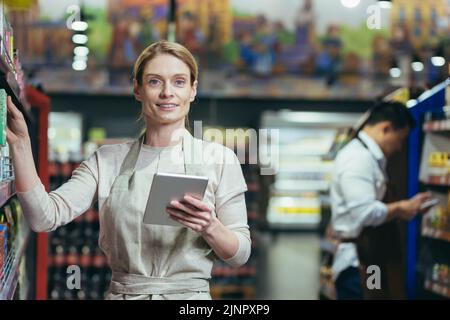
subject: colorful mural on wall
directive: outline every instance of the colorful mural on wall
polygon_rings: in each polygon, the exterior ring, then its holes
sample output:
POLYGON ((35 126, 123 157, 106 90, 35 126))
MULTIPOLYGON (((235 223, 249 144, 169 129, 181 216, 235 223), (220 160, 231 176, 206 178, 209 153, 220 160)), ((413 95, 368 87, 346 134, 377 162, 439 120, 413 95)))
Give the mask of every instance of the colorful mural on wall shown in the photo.
MULTIPOLYGON (((232 96, 273 96, 305 98, 371 98, 399 79, 391 79, 389 72, 395 59, 403 54, 412 55, 417 52, 423 61, 427 60, 427 55, 441 44, 450 52, 449 39, 450 0, 421 1, 417 0, 396 0, 390 10, 378 9, 379 28, 369 28, 367 22, 371 17, 368 8, 377 4, 375 0, 362 0, 356 9, 344 8, 339 1, 314 0, 178 0, 176 40, 185 45, 196 57, 201 68, 200 94, 232 96)), ((141 50, 152 42, 167 37, 168 0, 107 0, 77 1, 61 0, 56 7, 53 1, 41 0, 38 9, 26 15, 28 26, 25 40, 21 39, 19 48, 26 66, 42 79, 49 91, 91 90, 115 93, 130 93, 132 65, 141 50), (68 7, 73 4, 82 5, 82 17, 89 23, 87 45, 89 49, 88 68, 83 71, 73 71, 71 67, 73 59, 72 29, 67 29, 68 7)), ((436 81, 442 71, 428 68, 423 80, 427 82, 433 73, 436 81)))

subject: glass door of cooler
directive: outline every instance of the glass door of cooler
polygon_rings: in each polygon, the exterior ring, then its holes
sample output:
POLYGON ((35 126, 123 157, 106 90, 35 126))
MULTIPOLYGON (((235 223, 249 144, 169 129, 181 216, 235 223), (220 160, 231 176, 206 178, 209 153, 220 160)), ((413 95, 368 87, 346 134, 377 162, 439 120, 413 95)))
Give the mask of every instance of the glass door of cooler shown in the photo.
POLYGON ((270 229, 296 229, 301 230, 316 229, 321 225, 323 207, 329 205, 328 192, 333 170, 334 150, 338 149, 338 145, 344 142, 349 128, 353 126, 359 119, 361 114, 346 113, 296 112, 283 110, 278 112, 264 112, 261 121, 261 128, 278 129, 278 141, 271 141, 271 143, 278 143, 278 149, 273 147, 262 150, 278 150, 278 155, 271 154, 272 162, 278 161, 277 169, 273 171, 275 175, 269 191, 270 196, 267 209, 267 222, 270 229), (278 159, 274 159, 275 155, 278 159))

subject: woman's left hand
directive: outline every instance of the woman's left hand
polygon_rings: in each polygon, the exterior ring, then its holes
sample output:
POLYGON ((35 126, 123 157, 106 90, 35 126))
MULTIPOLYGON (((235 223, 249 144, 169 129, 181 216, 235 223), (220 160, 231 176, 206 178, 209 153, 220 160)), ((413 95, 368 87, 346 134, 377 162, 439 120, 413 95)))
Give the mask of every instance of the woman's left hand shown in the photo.
POLYGON ((213 226, 216 219, 213 218, 212 211, 204 202, 191 196, 186 195, 182 202, 178 201, 171 201, 170 206, 166 209, 172 219, 197 232, 202 234, 204 233, 213 226))

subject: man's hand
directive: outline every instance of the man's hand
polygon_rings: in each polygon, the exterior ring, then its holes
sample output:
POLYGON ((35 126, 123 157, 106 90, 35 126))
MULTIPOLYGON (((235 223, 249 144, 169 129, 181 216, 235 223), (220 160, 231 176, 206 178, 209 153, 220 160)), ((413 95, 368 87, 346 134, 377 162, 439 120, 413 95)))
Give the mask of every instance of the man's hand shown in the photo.
POLYGON ((419 193, 412 198, 408 200, 404 200, 399 202, 397 217, 403 220, 408 221, 413 219, 416 215, 420 213, 424 213, 429 210, 421 210, 422 204, 429 200, 432 196, 431 192, 425 192, 423 193, 419 193))

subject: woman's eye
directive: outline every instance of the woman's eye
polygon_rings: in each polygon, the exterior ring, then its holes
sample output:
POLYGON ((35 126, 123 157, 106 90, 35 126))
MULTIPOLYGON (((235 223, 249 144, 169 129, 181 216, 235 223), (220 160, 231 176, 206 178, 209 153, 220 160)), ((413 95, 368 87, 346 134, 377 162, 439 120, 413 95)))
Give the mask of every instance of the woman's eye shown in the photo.
POLYGON ((152 86, 156 86, 159 85, 161 81, 157 79, 151 79, 147 82, 152 86))
POLYGON ((187 82, 183 79, 177 79, 179 80, 175 80, 175 85, 179 87, 181 87, 185 85, 186 83, 187 82))

